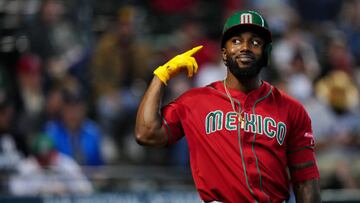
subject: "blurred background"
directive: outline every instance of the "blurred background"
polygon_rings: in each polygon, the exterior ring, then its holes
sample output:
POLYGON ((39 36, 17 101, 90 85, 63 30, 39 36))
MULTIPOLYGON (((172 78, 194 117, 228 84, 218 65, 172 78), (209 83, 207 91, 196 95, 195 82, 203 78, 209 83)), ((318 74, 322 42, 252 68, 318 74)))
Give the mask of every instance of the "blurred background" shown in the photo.
POLYGON ((360 202, 360 105, 359 101, 360 73, 360 1, 354 0, 202 0, 102 0, 0 0, 0 198, 1 202, 176 202, 199 202, 190 173, 186 139, 169 148, 157 149, 138 146, 133 138, 136 109, 140 100, 152 77, 153 70, 176 55, 197 45, 204 45, 204 49, 196 55, 200 71, 192 80, 182 76, 174 78, 167 87, 164 104, 175 98, 190 88, 204 85, 225 78, 226 70, 220 58, 220 42, 223 23, 232 12, 246 8, 258 10, 267 20, 273 35, 271 66, 263 70, 263 78, 302 102, 312 118, 321 178, 322 195, 324 202, 360 202))

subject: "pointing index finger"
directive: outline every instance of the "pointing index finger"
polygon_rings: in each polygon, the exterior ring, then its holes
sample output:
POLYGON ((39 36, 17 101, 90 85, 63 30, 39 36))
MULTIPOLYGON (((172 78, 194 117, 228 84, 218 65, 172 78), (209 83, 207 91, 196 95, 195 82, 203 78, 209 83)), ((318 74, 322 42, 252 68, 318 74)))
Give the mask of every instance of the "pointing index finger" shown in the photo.
POLYGON ((184 55, 191 56, 197 52, 204 47, 201 45, 196 47, 195 47, 188 51, 184 53, 184 55))

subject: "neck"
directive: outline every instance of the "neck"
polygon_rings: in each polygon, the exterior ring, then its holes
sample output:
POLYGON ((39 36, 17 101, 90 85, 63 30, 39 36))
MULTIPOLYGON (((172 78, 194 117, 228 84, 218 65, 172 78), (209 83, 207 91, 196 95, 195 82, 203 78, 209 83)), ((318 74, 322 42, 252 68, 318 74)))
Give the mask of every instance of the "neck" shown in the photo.
POLYGON ((242 79, 240 80, 228 71, 228 74, 225 80, 227 87, 241 91, 245 93, 247 93, 251 91, 260 87, 262 83, 259 76, 253 77, 255 78, 246 79, 242 79))

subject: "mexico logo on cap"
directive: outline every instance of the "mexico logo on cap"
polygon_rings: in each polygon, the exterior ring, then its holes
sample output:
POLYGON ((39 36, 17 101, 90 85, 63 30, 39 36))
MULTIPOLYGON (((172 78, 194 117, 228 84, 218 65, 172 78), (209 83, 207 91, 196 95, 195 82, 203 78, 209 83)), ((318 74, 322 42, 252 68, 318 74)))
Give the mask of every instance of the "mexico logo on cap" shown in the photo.
POLYGON ((240 23, 243 24, 252 24, 252 15, 248 13, 244 13, 240 15, 240 23))

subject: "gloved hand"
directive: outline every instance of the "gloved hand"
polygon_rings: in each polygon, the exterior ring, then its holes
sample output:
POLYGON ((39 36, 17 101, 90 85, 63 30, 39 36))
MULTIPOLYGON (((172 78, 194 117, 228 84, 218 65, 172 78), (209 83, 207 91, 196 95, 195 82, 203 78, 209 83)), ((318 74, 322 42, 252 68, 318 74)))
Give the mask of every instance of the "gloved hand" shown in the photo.
POLYGON ((158 67, 153 73, 166 85, 167 85, 167 81, 175 76, 182 70, 186 70, 187 74, 188 77, 192 77, 198 71, 198 67, 197 63, 195 59, 192 55, 199 51, 204 46, 198 46, 186 52, 176 56, 169 61, 163 65, 158 67))

